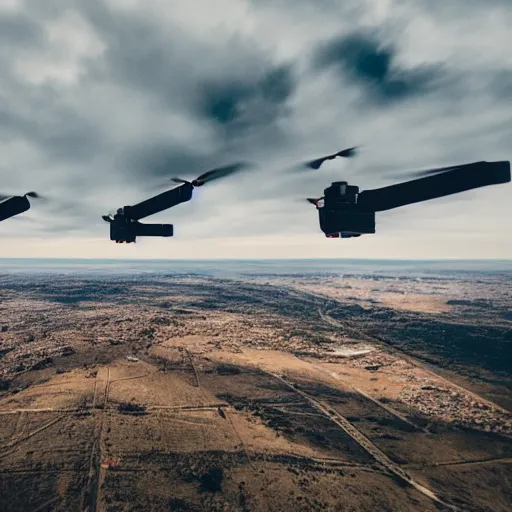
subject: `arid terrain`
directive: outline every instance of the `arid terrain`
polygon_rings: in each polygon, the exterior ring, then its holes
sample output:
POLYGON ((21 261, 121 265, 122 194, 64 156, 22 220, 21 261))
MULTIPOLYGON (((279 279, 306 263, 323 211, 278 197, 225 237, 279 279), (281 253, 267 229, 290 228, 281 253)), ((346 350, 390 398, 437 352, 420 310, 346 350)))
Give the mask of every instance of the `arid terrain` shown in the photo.
POLYGON ((437 511, 506 512, 512 504, 512 275, 470 273, 444 277, 368 275, 249 275, 236 279, 187 275, 101 276, 0 274, 0 510, 5 511, 339 511, 420 512, 437 511))

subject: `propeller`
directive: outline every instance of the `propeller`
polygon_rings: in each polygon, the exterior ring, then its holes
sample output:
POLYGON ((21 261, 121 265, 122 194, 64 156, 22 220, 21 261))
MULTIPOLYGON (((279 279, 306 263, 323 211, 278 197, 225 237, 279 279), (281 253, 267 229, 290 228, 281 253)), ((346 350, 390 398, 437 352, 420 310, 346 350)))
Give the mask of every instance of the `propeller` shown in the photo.
POLYGON ((170 178, 173 182, 183 184, 185 183, 190 184, 194 187, 199 187, 210 181, 212 181, 238 172, 249 167, 250 164, 243 162, 240 162, 229 165, 210 170, 202 174, 195 179, 191 181, 185 180, 181 178, 177 177, 170 178))
POLYGON ((337 157, 350 158, 354 157, 357 153, 358 147, 353 147, 344 149, 333 154, 329 155, 313 160, 309 161, 304 164, 308 168, 316 170, 320 168, 323 163, 328 160, 333 160, 337 157))
MULTIPOLYGON (((38 199, 43 197, 39 194, 33 191, 30 191, 23 195, 18 197, 23 197, 38 198, 38 199)), ((8 198, 12 197, 16 197, 15 195, 8 195, 0 194, 0 200, 8 199, 8 198)))
POLYGON ((307 201, 312 204, 318 209, 320 207, 319 204, 324 198, 322 197, 318 198, 306 198, 307 201))
POLYGON ((114 216, 118 213, 121 213, 122 209, 123 208, 119 208, 117 209, 113 209, 109 211, 107 215, 103 215, 102 218, 105 221, 110 223, 111 222, 114 220, 114 216))
POLYGON ((42 196, 36 192, 32 191, 28 192, 24 195, 33 198, 42 198, 42 196))

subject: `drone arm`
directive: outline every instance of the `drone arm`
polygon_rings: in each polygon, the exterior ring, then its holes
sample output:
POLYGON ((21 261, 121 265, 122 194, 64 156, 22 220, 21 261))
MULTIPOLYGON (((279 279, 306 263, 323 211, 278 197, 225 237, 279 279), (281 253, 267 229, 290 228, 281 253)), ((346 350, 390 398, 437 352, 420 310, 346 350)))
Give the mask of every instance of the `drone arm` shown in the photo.
POLYGON ((30 209, 30 203, 26 196, 12 196, 8 197, 2 196, 4 198, 0 200, 0 222, 14 216, 25 212, 30 209))
POLYGON ((403 206, 470 190, 485 186, 506 183, 511 181, 510 162, 506 161, 480 162, 455 167, 451 170, 434 175, 377 189, 363 191, 358 196, 357 204, 363 209, 370 211, 384 211, 403 206))
POLYGON ((124 211, 125 215, 131 219, 138 220, 160 212, 184 202, 189 201, 192 197, 193 185, 187 182, 175 188, 160 194, 142 202, 132 206, 125 206, 124 211))

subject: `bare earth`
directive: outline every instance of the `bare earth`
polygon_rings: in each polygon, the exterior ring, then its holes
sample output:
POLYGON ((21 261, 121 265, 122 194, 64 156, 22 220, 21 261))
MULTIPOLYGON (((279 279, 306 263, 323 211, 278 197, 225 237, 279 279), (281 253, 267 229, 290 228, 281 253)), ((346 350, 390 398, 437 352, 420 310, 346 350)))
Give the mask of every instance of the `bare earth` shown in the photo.
POLYGON ((488 276, 444 280, 411 278, 398 280, 376 276, 350 277, 252 277, 237 281, 197 277, 104 278, 0 275, 0 502, 2 511, 333 511, 509 511, 512 503, 512 298, 510 277, 488 276))

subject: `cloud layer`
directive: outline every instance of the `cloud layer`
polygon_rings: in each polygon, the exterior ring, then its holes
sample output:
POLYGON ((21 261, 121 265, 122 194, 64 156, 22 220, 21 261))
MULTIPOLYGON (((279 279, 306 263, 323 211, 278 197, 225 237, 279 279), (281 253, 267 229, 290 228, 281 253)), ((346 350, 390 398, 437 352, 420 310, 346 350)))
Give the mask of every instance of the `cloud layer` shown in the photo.
POLYGON ((110 243, 102 214, 165 190, 173 176, 192 178, 209 169, 241 160, 253 162, 259 167, 199 189, 192 201, 146 220, 176 224, 173 240, 144 240, 128 256, 218 257, 236 254, 257 257, 315 256, 466 257, 477 236, 482 241, 474 257, 512 257, 512 239, 507 219, 512 218, 509 184, 392 211, 378 216, 377 236, 341 241, 326 240, 319 230, 316 211, 303 198, 319 196, 330 182, 343 177, 363 189, 391 184, 402 171, 482 160, 510 159, 512 69, 511 42, 512 7, 503 1, 443 3, 439 10, 424 0, 345 2, 262 1, 248 0, 195 1, 77 0, 72 7, 65 0, 11 0, 0 5, 0 193, 39 192, 48 199, 34 202, 30 212, 0 224, 0 256, 128 255, 126 247, 110 243), (290 173, 297 163, 348 147, 362 145, 359 156, 347 161, 335 160, 310 173, 290 173))

